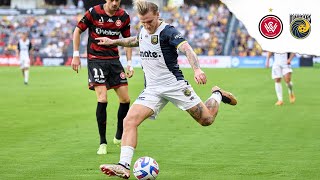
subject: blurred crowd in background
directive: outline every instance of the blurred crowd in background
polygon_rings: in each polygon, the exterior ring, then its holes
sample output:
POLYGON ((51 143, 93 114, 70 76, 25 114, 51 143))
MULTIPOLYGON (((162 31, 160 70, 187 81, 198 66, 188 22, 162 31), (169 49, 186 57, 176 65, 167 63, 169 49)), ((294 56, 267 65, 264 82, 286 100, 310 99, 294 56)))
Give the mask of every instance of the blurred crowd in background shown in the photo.
MULTIPOLYGON (((84 9, 83 13, 76 16, 68 15, 56 15, 34 16, 27 15, 11 16, 0 16, 0 54, 14 55, 18 44, 19 33, 24 32, 29 32, 29 36, 34 47, 34 54, 49 57, 53 57, 72 56, 72 41, 73 31, 77 24, 84 14, 84 9)), ((166 7, 160 12, 160 16, 168 23, 176 27, 188 41, 198 55, 223 55, 223 50, 226 40, 226 36, 228 29, 228 25, 231 14, 225 5, 218 3, 203 7, 192 5, 185 5, 179 8, 170 8, 166 7)), ((230 46, 232 52, 226 55, 238 56, 258 56, 262 54, 262 50, 255 40, 251 38, 243 25, 239 22, 237 27, 232 33, 230 46)), ((132 35, 137 35, 140 27, 139 20, 132 8, 123 6, 127 11, 131 17, 131 29, 132 35)), ((86 48, 88 32, 82 33, 80 53, 86 57, 86 48)), ((133 51, 134 55, 138 55, 138 49, 134 47, 133 51)), ((120 54, 125 52, 120 47, 120 54)))

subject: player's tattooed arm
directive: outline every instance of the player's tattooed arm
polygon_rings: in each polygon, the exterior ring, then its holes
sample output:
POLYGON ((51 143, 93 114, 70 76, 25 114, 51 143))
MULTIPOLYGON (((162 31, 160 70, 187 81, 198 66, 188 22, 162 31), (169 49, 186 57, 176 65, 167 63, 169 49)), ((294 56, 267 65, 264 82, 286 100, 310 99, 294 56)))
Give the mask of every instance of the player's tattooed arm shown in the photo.
POLYGON ((100 41, 96 44, 100 45, 104 45, 109 46, 114 45, 126 47, 138 47, 139 45, 139 41, 137 37, 136 36, 132 37, 117 39, 112 39, 105 37, 99 37, 94 39, 100 41))
POLYGON ((205 73, 201 70, 198 58, 196 54, 192 48, 189 44, 189 43, 185 41, 179 46, 178 47, 179 51, 180 51, 186 55, 189 62, 189 63, 194 71, 195 72, 194 79, 197 83, 198 84, 206 84, 207 81, 205 73))
POLYGON ((200 67, 198 58, 196 54, 192 48, 189 44, 188 42, 185 42, 179 46, 178 49, 181 52, 185 54, 189 62, 189 63, 193 69, 199 69, 200 67))
POLYGON ((139 41, 137 37, 138 36, 132 36, 134 37, 123 38, 115 40, 115 45, 127 47, 138 47, 139 45, 139 41))

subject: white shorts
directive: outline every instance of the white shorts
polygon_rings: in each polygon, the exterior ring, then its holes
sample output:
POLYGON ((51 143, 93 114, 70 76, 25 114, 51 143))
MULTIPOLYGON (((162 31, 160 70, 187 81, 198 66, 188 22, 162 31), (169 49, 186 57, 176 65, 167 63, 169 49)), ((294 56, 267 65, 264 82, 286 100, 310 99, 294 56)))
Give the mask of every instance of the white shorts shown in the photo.
POLYGON ((147 87, 143 90, 139 96, 133 104, 139 104, 147 107, 153 110, 154 114, 149 118, 153 119, 157 118, 156 117, 160 112, 163 108, 169 101, 182 110, 187 110, 193 107, 201 102, 201 100, 198 95, 194 92, 193 88, 185 81, 181 80, 176 83, 169 86, 168 85, 161 87, 147 87))
POLYGON ((285 74, 292 72, 292 69, 290 65, 273 65, 272 68, 272 79, 278 78, 282 78, 285 74))
POLYGON ((20 59, 20 68, 22 69, 31 67, 30 66, 30 59, 28 58, 24 58, 20 59))

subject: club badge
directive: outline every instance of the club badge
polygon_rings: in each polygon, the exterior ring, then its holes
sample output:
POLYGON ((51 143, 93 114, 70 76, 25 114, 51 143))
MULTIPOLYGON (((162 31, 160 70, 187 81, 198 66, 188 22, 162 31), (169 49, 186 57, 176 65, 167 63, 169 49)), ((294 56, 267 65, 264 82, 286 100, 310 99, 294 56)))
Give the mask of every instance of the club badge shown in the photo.
POLYGON ((117 19, 119 20, 116 20, 115 25, 119 27, 123 24, 122 23, 121 20, 117 19))
POLYGON ((151 38, 151 43, 155 45, 158 44, 158 35, 152 35, 151 38))
POLYGON ((290 31, 291 35, 297 39, 302 39, 307 38, 311 31, 311 14, 291 14, 290 17, 290 31))
POLYGON ((191 96, 191 91, 190 90, 186 88, 186 89, 183 90, 184 95, 188 97, 191 96))
POLYGON ((260 20, 259 24, 259 28, 260 34, 264 37, 268 39, 274 39, 278 37, 282 33, 283 29, 283 24, 280 18, 274 15, 266 15, 260 20))
POLYGON ((127 78, 126 77, 125 73, 123 72, 120 73, 120 78, 123 79, 127 78))

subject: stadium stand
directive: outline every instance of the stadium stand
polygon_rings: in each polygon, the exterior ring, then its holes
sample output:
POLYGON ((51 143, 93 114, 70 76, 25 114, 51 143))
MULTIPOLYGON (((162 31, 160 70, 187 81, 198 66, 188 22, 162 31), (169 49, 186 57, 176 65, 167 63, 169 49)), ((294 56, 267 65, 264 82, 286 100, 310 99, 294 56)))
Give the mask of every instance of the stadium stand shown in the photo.
MULTIPOLYGON (((166 7, 161 11, 160 16, 168 22, 176 27, 187 39, 198 55, 206 55, 210 56, 217 55, 252 56, 261 55, 262 51, 260 47, 255 40, 250 37, 243 25, 239 21, 233 32, 227 32, 231 29, 228 28, 231 14, 224 4, 216 3, 206 7, 193 5, 184 5, 179 8, 170 8, 166 7), (226 33, 231 33, 231 40, 230 45, 231 53, 227 54, 224 53, 226 38, 226 33)), ((31 15, 27 13, 18 15, 0 15, 0 54, 14 55, 18 39, 18 33, 28 31, 35 49, 35 55, 47 57, 55 57, 72 56, 72 38, 73 30, 77 23, 83 15, 83 10, 78 13, 69 15, 60 13, 44 15, 31 15)), ((127 6, 125 8, 131 16, 131 21, 132 35, 136 35, 140 27, 138 19, 132 8, 127 6)), ((87 38, 83 36, 80 51, 82 58, 86 56, 86 50, 87 38)), ((72 9, 77 8, 74 6, 68 7, 64 6, 59 9, 72 9)), ((138 55, 138 51, 136 48, 133 55, 138 55)), ((81 35, 87 36, 87 32, 81 35)), ((119 51, 123 54, 123 48, 119 51)))

